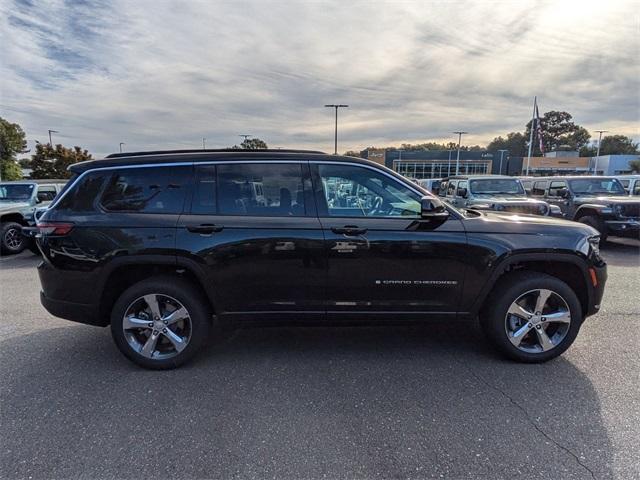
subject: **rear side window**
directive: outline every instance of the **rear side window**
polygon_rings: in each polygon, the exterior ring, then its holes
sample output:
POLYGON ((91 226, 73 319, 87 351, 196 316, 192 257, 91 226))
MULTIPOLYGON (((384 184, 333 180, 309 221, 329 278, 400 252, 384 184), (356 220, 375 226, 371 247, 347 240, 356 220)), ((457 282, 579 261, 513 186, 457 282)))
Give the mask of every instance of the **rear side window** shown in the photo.
POLYGON ((547 185, 547 181, 538 181, 534 182, 533 187, 530 193, 534 196, 544 196, 547 185))
POLYGON ((71 185, 72 181, 68 184, 63 192, 67 191, 61 198, 57 208, 79 212, 89 212, 94 210, 95 202, 103 186, 110 174, 106 172, 95 171, 87 174, 81 179, 77 185, 71 185))
POLYGON ((217 203, 219 214, 226 215, 277 216, 305 216, 304 195, 301 164, 247 164, 239 163, 237 164, 222 164, 217 166, 217 203))
POLYGON ((203 166, 197 166, 195 170, 196 174, 196 181, 192 203, 191 213, 196 214, 207 214, 212 215, 217 213, 217 188, 216 165, 205 165, 203 166))
POLYGON ((123 169, 115 172, 110 179, 102 196, 101 204, 104 209, 115 212, 130 212, 176 214, 182 213, 186 189, 185 187, 189 176, 190 166, 183 167, 155 167, 123 169))

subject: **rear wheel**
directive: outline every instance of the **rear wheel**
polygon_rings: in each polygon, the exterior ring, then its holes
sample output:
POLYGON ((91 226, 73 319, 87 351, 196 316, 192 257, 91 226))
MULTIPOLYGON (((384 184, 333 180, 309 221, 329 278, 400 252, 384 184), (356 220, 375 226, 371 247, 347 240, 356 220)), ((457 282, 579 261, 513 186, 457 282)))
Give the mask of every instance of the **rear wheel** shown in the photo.
POLYGON ((494 292, 487 302, 487 306, 481 315, 481 325, 490 342, 509 358, 522 362, 533 363, 548 361, 562 354, 575 340, 582 322, 582 311, 580 303, 575 293, 567 284, 555 277, 537 272, 516 272, 506 276, 494 288, 494 292))
POLYGON ((209 337, 211 314, 208 303, 190 283, 174 277, 157 277, 137 283, 126 290, 118 299, 113 308, 111 318, 111 330, 115 343, 124 355, 137 364, 150 369, 169 369, 177 367, 192 358, 209 337))
POLYGON ((581 217, 578 221, 579 222, 590 226, 596 229, 600 234, 600 241, 602 242, 606 241, 607 235, 606 227, 604 223, 601 218, 595 215, 589 215, 581 217))
POLYGON ((16 222, 7 222, 1 224, 0 231, 1 238, 0 239, 0 246, 3 253, 16 254, 24 250, 26 246, 26 240, 22 235, 22 225, 16 222))

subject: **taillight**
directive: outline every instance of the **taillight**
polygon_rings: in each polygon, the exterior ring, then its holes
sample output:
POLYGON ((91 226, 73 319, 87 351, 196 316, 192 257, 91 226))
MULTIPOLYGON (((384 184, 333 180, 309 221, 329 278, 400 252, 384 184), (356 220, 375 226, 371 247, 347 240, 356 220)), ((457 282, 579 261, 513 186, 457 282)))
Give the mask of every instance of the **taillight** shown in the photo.
POLYGON ((74 224, 65 222, 38 222, 37 225, 40 234, 49 235, 65 235, 69 233, 73 228, 74 224))

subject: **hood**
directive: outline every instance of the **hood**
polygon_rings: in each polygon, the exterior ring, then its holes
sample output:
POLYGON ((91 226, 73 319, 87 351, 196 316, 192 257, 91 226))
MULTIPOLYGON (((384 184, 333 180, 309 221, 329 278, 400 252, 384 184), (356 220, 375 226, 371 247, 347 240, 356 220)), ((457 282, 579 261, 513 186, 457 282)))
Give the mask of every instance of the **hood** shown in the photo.
POLYGON ((582 204, 586 203, 603 204, 640 204, 640 199, 627 196, 598 196, 580 195, 576 195, 574 202, 582 204))
POLYGON ((0 212, 5 212, 19 210, 30 207, 30 203, 22 201, 10 201, 0 200, 0 212))
POLYGON ((484 203, 514 203, 521 204, 540 204, 547 203, 538 199, 529 198, 523 195, 521 196, 497 195, 480 194, 474 196, 472 202, 477 201, 484 203))
POLYGON ((598 231, 587 225, 580 223, 552 217, 532 215, 515 215, 506 213, 483 211, 478 211, 479 215, 471 218, 465 224, 465 228, 470 232, 527 234, 539 236, 574 235, 577 237, 581 237, 598 235, 598 231))

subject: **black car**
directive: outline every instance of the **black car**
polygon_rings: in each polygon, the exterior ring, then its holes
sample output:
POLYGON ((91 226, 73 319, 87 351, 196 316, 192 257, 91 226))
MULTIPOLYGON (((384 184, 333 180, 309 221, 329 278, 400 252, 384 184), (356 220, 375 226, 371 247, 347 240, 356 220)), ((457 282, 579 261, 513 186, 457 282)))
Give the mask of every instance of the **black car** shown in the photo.
POLYGON ((506 214, 460 210, 446 205, 396 173, 368 160, 299 151, 232 151, 159 152, 119 155, 70 166, 76 178, 39 220, 38 244, 44 259, 38 268, 42 287, 41 302, 55 316, 98 326, 109 326, 118 348, 132 361, 149 368, 172 368, 191 358, 207 338, 212 324, 265 324, 269 322, 347 324, 381 322, 427 321, 436 318, 479 320, 489 340, 507 356, 523 362, 543 362, 563 353, 575 339, 583 320, 599 310, 606 279, 606 267, 599 255, 597 232, 589 226, 545 217, 515 217, 506 214))
POLYGON ((580 222, 591 226, 598 230, 603 241, 610 235, 615 236, 638 238, 640 234, 640 199, 630 197, 619 180, 613 177, 595 176, 572 176, 560 177, 537 178, 532 180, 531 195, 535 198, 543 199, 553 205, 557 205, 561 210, 564 218, 580 222))

